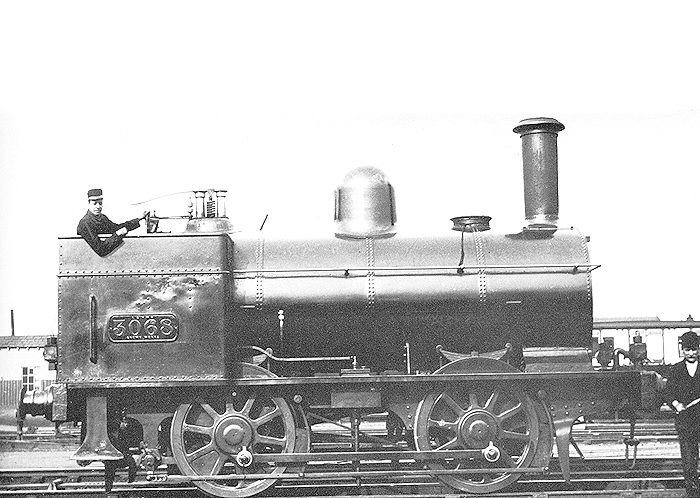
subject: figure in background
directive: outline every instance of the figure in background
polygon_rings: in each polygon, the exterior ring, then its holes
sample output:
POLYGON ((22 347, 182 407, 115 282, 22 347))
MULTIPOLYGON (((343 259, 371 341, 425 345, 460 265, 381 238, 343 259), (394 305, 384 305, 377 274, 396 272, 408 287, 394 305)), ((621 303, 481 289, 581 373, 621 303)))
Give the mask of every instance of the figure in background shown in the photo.
POLYGON ((83 237, 90 246, 98 255, 103 257, 109 254, 121 244, 124 237, 129 231, 137 229, 140 225, 140 221, 147 217, 148 211, 144 212, 141 218, 133 219, 121 224, 117 224, 111 221, 106 215, 102 214, 103 204, 103 194, 101 189, 92 189, 88 191, 88 211, 80 221, 77 228, 77 234, 83 237), (108 235, 106 239, 101 239, 99 235, 108 235))
POLYGON ((681 336, 681 349, 683 360, 671 367, 666 387, 665 397, 668 404, 676 410, 675 425, 678 436, 681 453, 687 498, 700 498, 700 486, 697 467, 700 441, 700 375, 698 371, 698 349, 700 342, 698 335, 692 331, 688 331, 681 336))

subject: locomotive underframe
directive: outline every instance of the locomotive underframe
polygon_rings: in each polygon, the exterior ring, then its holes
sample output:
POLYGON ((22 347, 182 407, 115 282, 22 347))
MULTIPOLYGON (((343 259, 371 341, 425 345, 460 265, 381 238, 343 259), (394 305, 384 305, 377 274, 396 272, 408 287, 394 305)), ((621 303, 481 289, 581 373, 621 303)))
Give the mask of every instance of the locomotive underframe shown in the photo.
MULTIPOLYGON (((341 460, 354 463, 348 468, 335 474, 340 478, 378 478, 377 469, 366 463, 390 460, 403 462, 401 467, 380 471, 388 476, 396 474, 427 473, 460 489, 460 476, 483 472, 501 472, 515 480, 520 473, 545 471, 550 460, 553 434, 564 476, 568 479, 571 426, 577 418, 607 411, 624 406, 633 409, 639 405, 640 378, 637 372, 600 372, 566 373, 447 373, 440 375, 351 375, 292 378, 263 377, 244 378, 233 381, 144 382, 68 384, 69 419, 83 419, 81 407, 90 406, 89 398, 106 398, 105 408, 87 415, 87 427, 99 425, 99 418, 113 417, 115 413, 137 420, 143 429, 143 440, 145 448, 157 448, 163 456, 163 464, 176 464, 175 452, 180 452, 180 464, 185 457, 181 447, 171 444, 169 425, 178 408, 199 403, 207 407, 233 396, 245 400, 252 398, 278 400, 277 404, 285 404, 294 422, 285 422, 283 430, 296 442, 279 451, 251 453, 250 457, 258 465, 277 468, 274 479, 328 478, 329 473, 311 471, 310 466, 322 471, 321 463, 341 460), (445 466, 444 462, 464 458, 482 461, 494 444, 468 447, 463 443, 453 449, 425 451, 415 447, 411 436, 422 435, 425 441, 433 420, 421 413, 421 403, 439 398, 440 394, 462 390, 478 391, 520 393, 536 405, 537 415, 527 423, 532 424, 531 440, 523 447, 522 464, 504 466, 499 460, 484 469, 445 466), (323 445, 328 436, 314 429, 319 422, 346 428, 347 432, 330 450, 323 445), (362 430, 361 424, 387 413, 384 435, 372 435, 362 430), (458 479, 454 486, 449 479, 458 479)), ((255 472, 254 466, 249 469, 241 467, 235 477, 245 482, 272 483, 268 473, 255 472)), ((202 486, 231 479, 232 475, 192 475, 192 470, 180 470, 202 486)), ((212 493, 218 496, 248 496, 258 491, 218 495, 216 489, 212 493)), ((490 430, 487 423, 477 417, 472 425, 490 430)), ((491 487, 479 488, 486 492, 504 487, 496 480, 491 487)), ((192 429, 190 424, 183 424, 180 434, 192 429)), ((229 449, 221 449, 223 442, 217 450, 221 458, 229 449)), ((504 449, 496 442, 496 450, 504 449)))

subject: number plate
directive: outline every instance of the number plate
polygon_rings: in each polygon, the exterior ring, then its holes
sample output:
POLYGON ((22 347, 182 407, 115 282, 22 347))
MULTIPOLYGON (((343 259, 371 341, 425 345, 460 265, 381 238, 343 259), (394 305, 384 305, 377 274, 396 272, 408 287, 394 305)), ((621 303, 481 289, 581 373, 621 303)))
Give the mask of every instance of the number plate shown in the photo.
POLYGON ((168 342, 177 340, 179 329, 179 322, 177 318, 174 314, 133 314, 131 315, 114 315, 110 317, 108 324, 108 336, 110 341, 115 342, 168 342))

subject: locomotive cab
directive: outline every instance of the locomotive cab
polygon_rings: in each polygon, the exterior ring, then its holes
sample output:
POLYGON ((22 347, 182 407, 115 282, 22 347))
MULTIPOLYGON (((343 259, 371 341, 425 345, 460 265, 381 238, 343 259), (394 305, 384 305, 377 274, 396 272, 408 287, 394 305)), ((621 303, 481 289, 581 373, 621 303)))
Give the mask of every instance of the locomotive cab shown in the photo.
POLYGON ((227 321, 226 291, 231 247, 230 239, 224 234, 174 235, 150 235, 125 238, 121 246, 106 257, 100 257, 80 238, 60 238, 59 285, 59 330, 57 376, 59 382, 99 383, 114 382, 174 381, 188 379, 219 379, 225 376, 222 339, 227 321))

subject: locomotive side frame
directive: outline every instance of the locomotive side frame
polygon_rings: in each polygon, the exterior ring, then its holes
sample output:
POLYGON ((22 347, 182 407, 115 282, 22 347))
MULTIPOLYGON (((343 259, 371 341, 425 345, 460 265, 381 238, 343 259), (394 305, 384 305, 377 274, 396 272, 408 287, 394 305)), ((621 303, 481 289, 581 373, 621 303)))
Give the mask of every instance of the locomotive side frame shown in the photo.
MULTIPOLYGON (((434 375, 374 375, 370 374, 289 378, 260 376, 253 366, 246 367, 247 375, 235 381, 146 382, 81 384, 69 385, 70 405, 91 407, 90 398, 103 397, 120 413, 138 421, 143 431, 143 446, 160 451, 163 464, 176 464, 206 492, 215 496, 250 496, 273 484, 274 479, 327 479, 329 475, 308 469, 308 464, 338 461, 359 462, 352 470, 336 473, 339 479, 376 479, 379 475, 371 464, 382 460, 412 461, 401 469, 383 473, 388 477, 404 474, 431 475, 451 487, 466 492, 490 492, 503 488, 525 473, 542 473, 548 468, 554 439, 564 479, 569 479, 569 448, 572 423, 578 418, 612 410, 627 401, 629 410, 639 407, 640 375, 634 371, 619 372, 527 373, 512 371, 485 373, 497 360, 476 357, 451 363, 453 371, 434 375), (283 400, 293 421, 285 422, 288 437, 293 441, 284 448, 255 450, 257 433, 245 434, 244 425, 256 425, 256 417, 246 415, 246 409, 230 410, 236 397, 243 405, 252 399, 283 400), (442 422, 431 417, 425 406, 434 406, 445 395, 456 399, 462 410, 456 420, 445 422, 455 428, 455 443, 444 449, 411 448, 410 442, 431 436, 429 430, 442 422), (313 451, 309 443, 314 436, 310 421, 329 421, 347 417, 353 448, 340 452, 313 451), (242 459, 243 464, 237 464, 239 475, 218 475, 220 463, 213 462, 197 467, 193 456, 203 445, 190 451, 172 441, 176 434, 186 437, 188 432, 206 432, 211 437, 209 458, 242 459), (521 395, 536 409, 535 418, 522 407, 515 407, 515 414, 526 418, 527 427, 504 436, 510 427, 501 423, 501 408, 489 407, 484 392, 504 398, 521 395), (361 448, 359 442, 367 439, 360 431, 360 423, 368 417, 385 412, 397 415, 406 431, 393 432, 386 424, 386 436, 369 438, 369 443, 379 441, 381 448, 361 448), (173 413, 199 406, 214 407, 216 420, 210 427, 207 422, 191 423, 173 413), (502 455, 509 438, 528 438, 521 454, 502 455), (461 458, 487 466, 447 464, 461 458), (515 464, 505 463, 512 456, 515 464), (189 462, 189 472, 182 469, 189 462)), ((87 439, 79 455, 82 460, 105 460, 103 432, 95 430, 87 439)), ((87 428, 107 427, 108 409, 104 406, 87 414, 87 428)))

